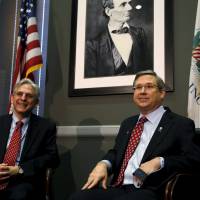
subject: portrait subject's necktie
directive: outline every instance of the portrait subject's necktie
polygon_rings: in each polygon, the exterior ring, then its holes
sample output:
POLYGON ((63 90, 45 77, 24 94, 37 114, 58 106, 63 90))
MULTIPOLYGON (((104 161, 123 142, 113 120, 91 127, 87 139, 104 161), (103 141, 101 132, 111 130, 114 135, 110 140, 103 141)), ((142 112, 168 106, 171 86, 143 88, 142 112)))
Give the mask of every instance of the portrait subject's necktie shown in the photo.
POLYGON ((149 120, 145 117, 144 116, 140 118, 133 130, 128 143, 124 158, 123 157, 123 162, 121 167, 119 173, 118 177, 116 181, 113 185, 113 186, 117 186, 121 185, 124 178, 124 172, 130 159, 131 158, 139 143, 141 137, 142 131, 143 133, 144 123, 149 120))
MULTIPOLYGON (((16 162, 17 157, 20 151, 21 143, 21 129, 23 125, 23 122, 20 121, 16 123, 16 127, 15 128, 9 144, 4 157, 3 163, 4 163, 10 166, 14 166, 16 162)), ((5 189, 8 183, 9 182, 6 182, 0 185, 0 190, 5 189)))
POLYGON ((117 30, 113 30, 112 33, 117 34, 121 34, 128 33, 129 32, 129 28, 128 27, 124 27, 121 29, 117 30))

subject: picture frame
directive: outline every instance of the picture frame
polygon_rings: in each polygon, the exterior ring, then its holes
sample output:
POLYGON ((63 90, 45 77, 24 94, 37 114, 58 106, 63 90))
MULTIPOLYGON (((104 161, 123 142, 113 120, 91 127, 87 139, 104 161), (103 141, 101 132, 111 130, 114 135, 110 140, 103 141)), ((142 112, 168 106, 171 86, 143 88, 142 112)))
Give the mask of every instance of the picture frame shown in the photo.
MULTIPOLYGON (((93 26, 102 26, 106 24, 100 17, 103 11, 100 7, 99 0, 73 0, 72 3, 71 38, 71 48, 69 72, 69 97, 81 96, 100 95, 125 94, 132 93, 134 74, 93 77, 85 77, 84 71, 85 67, 85 56, 86 38, 89 37, 87 33, 95 32, 98 28, 90 28, 88 31, 88 21, 87 21, 89 14, 93 22, 93 26), (96 2, 95 7, 91 4, 96 2), (99 16, 100 20, 96 20, 99 16)), ((174 64, 173 55, 174 51, 173 46, 173 0, 152 0, 152 18, 153 20, 152 25, 153 29, 152 34, 152 39, 153 51, 147 51, 152 52, 153 64, 153 70, 166 82, 166 90, 171 93, 174 89, 173 80, 173 74, 174 64)), ((150 18, 145 15, 146 11, 144 14, 145 19, 150 18)), ((139 19, 137 23, 142 23, 139 19)), ((137 16, 141 15, 141 11, 137 16)))

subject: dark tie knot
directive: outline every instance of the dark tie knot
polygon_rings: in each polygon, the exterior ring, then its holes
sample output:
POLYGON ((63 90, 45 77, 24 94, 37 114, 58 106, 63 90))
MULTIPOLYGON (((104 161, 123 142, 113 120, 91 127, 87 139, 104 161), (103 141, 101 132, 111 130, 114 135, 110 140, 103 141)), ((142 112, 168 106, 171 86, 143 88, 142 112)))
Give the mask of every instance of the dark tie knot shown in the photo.
POLYGON ((127 33, 129 32, 129 28, 128 27, 124 27, 121 29, 117 30, 113 30, 112 33, 116 34, 120 34, 127 33))
POLYGON ((22 128, 23 124, 23 122, 22 121, 18 121, 17 123, 16 121, 16 128, 22 128))
POLYGON ((144 123, 149 120, 144 116, 143 116, 139 119, 138 123, 144 123))

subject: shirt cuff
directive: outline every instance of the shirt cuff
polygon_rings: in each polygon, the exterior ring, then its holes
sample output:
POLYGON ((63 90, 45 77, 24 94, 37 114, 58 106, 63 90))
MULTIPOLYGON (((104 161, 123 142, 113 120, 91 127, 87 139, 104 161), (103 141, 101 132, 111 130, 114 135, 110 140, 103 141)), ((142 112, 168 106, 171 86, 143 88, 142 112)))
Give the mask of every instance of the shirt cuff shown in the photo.
POLYGON ((111 169, 112 168, 112 164, 111 163, 109 160, 102 160, 99 162, 104 162, 107 166, 108 169, 111 169))
POLYGON ((160 169, 164 168, 164 158, 162 157, 160 157, 160 169))

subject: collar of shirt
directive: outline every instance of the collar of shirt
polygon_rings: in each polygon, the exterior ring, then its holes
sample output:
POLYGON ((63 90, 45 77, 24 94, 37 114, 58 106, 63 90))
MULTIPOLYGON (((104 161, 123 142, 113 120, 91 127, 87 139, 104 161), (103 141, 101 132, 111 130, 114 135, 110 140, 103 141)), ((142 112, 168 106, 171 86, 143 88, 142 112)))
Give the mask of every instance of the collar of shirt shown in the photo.
MULTIPOLYGON (((109 24, 108 23, 108 27, 109 33, 113 35, 112 31, 117 29, 115 28, 109 24)), ((123 23, 125 24, 121 27, 124 28, 125 27, 130 28, 130 27, 127 23, 123 23)), ((116 35, 115 33, 114 35, 116 35)))
MULTIPOLYGON (((159 106, 157 109, 150 113, 146 115, 146 117, 151 124, 153 124, 157 121, 159 120, 157 119, 161 119, 162 116, 166 110, 165 110, 163 106, 159 106)), ((143 116, 141 113, 138 120, 143 116)))
MULTIPOLYGON (((22 139, 23 139, 25 135, 28 128, 29 120, 30 122, 30 116, 27 117, 22 119, 21 121, 23 122, 22 131, 22 139)), ((16 124, 19 120, 15 114, 16 113, 13 113, 12 118, 13 119, 12 122, 11 128, 11 132, 14 131, 16 124)))
MULTIPOLYGON (((16 113, 13 113, 12 118, 13 120, 12 125, 14 125, 14 127, 19 120, 15 114, 16 113)), ((30 119, 30 116, 27 117, 22 119, 21 121, 23 122, 23 126, 26 126, 28 123, 30 119)))

